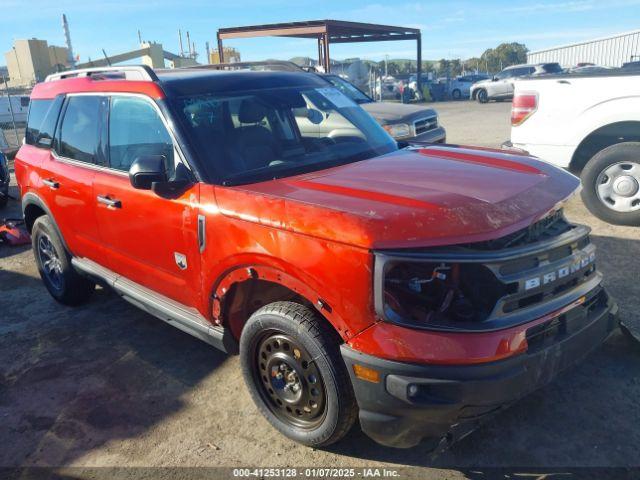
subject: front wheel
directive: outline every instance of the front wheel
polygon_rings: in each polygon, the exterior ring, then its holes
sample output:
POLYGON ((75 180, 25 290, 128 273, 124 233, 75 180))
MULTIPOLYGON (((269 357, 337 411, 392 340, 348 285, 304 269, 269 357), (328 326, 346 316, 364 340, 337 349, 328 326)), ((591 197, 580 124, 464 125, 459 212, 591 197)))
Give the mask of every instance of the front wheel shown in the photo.
POLYGON ((461 97, 461 91, 458 89, 454 89, 451 94, 453 100, 459 100, 461 97))
POLYGON ((487 103, 488 101, 488 95, 486 90, 484 89, 480 89, 477 94, 477 99, 479 103, 487 103))
POLYGON ((609 223, 621 225, 640 226, 640 142, 624 142, 607 147, 595 155, 587 164, 583 170, 581 176, 583 187, 581 194, 583 201, 592 214, 609 223))
POLYGON ((290 439, 308 446, 319 447, 331 444, 342 438, 351 428, 357 416, 357 406, 352 386, 339 349, 340 337, 310 309, 294 302, 276 302, 261 308, 252 315, 243 329, 240 341, 240 355, 244 379, 255 403, 261 412, 274 427, 290 439))

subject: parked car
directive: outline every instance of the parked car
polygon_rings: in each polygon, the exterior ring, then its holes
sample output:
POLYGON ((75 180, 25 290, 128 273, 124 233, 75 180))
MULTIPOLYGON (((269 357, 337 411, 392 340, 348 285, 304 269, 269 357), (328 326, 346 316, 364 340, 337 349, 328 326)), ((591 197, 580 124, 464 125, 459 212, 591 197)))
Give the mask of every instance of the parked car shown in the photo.
POLYGON ((582 178, 582 197, 586 206, 595 216, 610 223, 640 226, 640 71, 618 69, 589 75, 571 74, 517 81, 512 111, 511 141, 505 146, 523 149, 556 166, 568 169, 582 178))
POLYGON ((368 114, 320 77, 306 73, 214 71, 205 68, 152 71, 149 67, 124 66, 57 73, 33 89, 26 140, 14 161, 25 221, 31 234, 36 263, 46 289, 60 304, 75 305, 88 301, 98 281, 143 310, 227 352, 239 352, 244 380, 260 412, 285 436, 309 446, 329 445, 346 435, 358 416, 363 431, 381 444, 406 448, 428 438, 432 447, 467 433, 474 425, 547 382, 601 344, 618 327, 615 304, 602 286, 588 227, 568 223, 561 207, 580 185, 573 175, 530 157, 491 150, 436 145, 402 149, 368 114), (300 134, 297 110, 306 107, 318 130, 315 135, 300 134), (325 120, 339 115, 352 125, 348 131, 331 136, 325 120))
POLYGON ((472 85, 471 90, 471 99, 476 100, 480 103, 486 103, 491 100, 499 101, 512 99, 514 88, 514 80, 523 77, 545 75, 562 72, 562 67, 557 63, 541 63, 543 64, 519 65, 511 66, 506 68, 490 79, 480 81, 472 85))
POLYGON ((395 139, 404 141, 415 142, 444 143, 446 139, 446 131, 439 123, 438 115, 435 110, 421 105, 415 105, 387 102, 376 102, 371 98, 348 81, 338 75, 326 74, 323 77, 344 94, 364 109, 395 139))
POLYGON ((8 202, 9 196, 8 189, 9 191, 10 175, 7 158, 1 150, 0 153, 0 208, 5 207, 8 202))
POLYGON ((381 79, 376 79, 374 88, 375 96, 381 99, 400 99, 399 82, 395 78, 391 76, 388 76, 381 79))
POLYGON ((457 77, 449 82, 449 95, 451 99, 456 100, 464 98, 470 98, 472 85, 480 81, 486 80, 490 78, 488 75, 478 74, 470 74, 468 75, 462 75, 457 77))

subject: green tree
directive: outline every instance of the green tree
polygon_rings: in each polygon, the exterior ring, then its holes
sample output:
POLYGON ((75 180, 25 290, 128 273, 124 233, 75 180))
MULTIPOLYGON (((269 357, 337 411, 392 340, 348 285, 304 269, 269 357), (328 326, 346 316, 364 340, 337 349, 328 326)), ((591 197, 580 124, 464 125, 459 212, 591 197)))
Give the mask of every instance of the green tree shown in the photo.
POLYGON ((503 43, 492 49, 488 49, 481 55, 480 60, 481 66, 485 66, 491 72, 496 72, 509 66, 526 62, 526 58, 528 50, 525 45, 515 42, 510 43, 503 43))

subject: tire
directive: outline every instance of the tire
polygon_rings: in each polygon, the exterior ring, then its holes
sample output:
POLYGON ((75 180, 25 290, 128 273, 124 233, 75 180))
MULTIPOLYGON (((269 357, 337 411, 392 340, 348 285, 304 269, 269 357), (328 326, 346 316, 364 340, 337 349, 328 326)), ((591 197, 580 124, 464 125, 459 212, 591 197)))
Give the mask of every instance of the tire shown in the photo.
POLYGON ((581 174, 583 188, 581 194, 584 203, 591 213, 600 219, 612 224, 634 226, 640 226, 640 142, 625 142, 610 146, 602 150, 589 160, 581 174))
POLYGON ((259 410, 274 427, 284 435, 297 442, 312 447, 322 447, 337 442, 351 429, 356 419, 358 410, 350 379, 340 353, 340 337, 309 308, 293 302, 275 302, 261 308, 250 317, 243 330, 240 341, 240 357, 244 379, 252 397, 259 410))
POLYGON ((489 100, 488 95, 486 89, 481 89, 477 91, 476 97, 478 102, 481 103, 488 103, 489 100))
POLYGON ((95 283, 80 275, 73 267, 71 263, 71 256, 65 247, 50 217, 46 215, 36 218, 32 230, 32 247, 39 272, 45 286, 53 298, 60 303, 67 305, 78 305, 88 300, 95 288, 95 283))
POLYGON ((459 100, 461 97, 461 91, 458 89, 454 89, 451 94, 452 99, 455 100, 459 100))

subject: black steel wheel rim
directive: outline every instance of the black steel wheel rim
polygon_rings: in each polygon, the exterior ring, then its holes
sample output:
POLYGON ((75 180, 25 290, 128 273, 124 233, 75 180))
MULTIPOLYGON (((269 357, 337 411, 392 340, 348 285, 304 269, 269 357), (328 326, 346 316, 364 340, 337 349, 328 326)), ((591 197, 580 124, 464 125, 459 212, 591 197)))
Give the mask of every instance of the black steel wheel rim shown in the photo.
POLYGON ((257 387, 264 402, 276 417, 287 424, 304 429, 312 429, 321 424, 326 415, 326 391, 323 379, 315 361, 299 341, 282 332, 270 331, 261 336, 255 344, 252 367, 257 387))
POLYGON ((61 290, 63 285, 62 266, 59 256, 49 236, 45 234, 41 234, 38 238, 37 249, 39 259, 43 273, 47 280, 54 289, 61 290))

